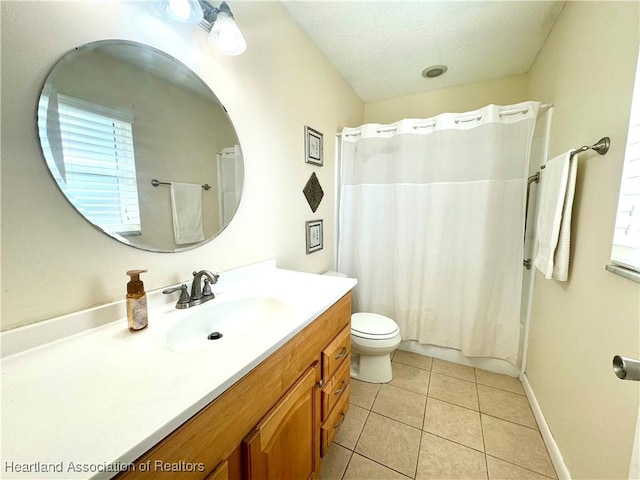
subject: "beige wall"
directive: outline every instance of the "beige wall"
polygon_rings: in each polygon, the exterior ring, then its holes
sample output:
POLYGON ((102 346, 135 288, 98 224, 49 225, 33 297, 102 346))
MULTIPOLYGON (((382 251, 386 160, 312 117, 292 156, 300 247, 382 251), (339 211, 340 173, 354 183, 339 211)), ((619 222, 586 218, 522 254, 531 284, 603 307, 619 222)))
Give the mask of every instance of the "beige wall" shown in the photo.
POLYGON ((594 142, 605 135, 611 137, 612 148, 604 158, 592 153, 580 156, 573 215, 570 277, 568 282, 550 281, 537 273, 528 360, 526 373, 572 477, 602 479, 627 478, 639 399, 638 384, 618 380, 611 370, 611 359, 616 353, 640 358, 640 285, 605 271, 604 266, 609 261, 639 39, 639 2, 568 2, 530 72, 530 97, 555 103, 551 134, 550 154, 555 155, 574 147, 594 142))
POLYGON ((516 75, 459 86, 395 98, 366 104, 364 118, 365 123, 379 123, 384 124, 396 122, 404 118, 426 118, 446 112, 465 112, 475 110, 490 104, 507 105, 529 100, 527 89, 527 75, 516 75))
POLYGON ((154 5, 147 2, 1 2, 1 23, 2 169, 1 173, 2 269, 2 329, 8 329, 125 297, 128 268, 148 268, 144 280, 147 291, 189 279, 191 271, 204 268, 219 271, 275 257, 279 266, 318 273, 333 267, 334 134, 344 126, 362 124, 363 104, 337 71, 286 14, 278 2, 235 2, 230 5, 249 46, 240 57, 223 57, 208 46, 205 32, 196 26, 173 24, 160 19, 154 5), (35 119, 37 99, 47 74, 60 57, 77 46, 109 37, 137 41, 163 50, 189 66, 210 86, 230 113, 242 145, 246 168, 245 191, 236 217, 218 238, 198 249, 174 254, 157 254, 124 246, 93 228, 68 205, 48 173, 40 152, 35 119), (303 163, 305 123, 324 133, 325 165, 320 168, 303 163), (307 256, 305 252, 304 221, 321 218, 325 220, 325 249, 307 256), (312 213, 301 191, 312 172, 316 172, 326 194, 317 212, 312 213))

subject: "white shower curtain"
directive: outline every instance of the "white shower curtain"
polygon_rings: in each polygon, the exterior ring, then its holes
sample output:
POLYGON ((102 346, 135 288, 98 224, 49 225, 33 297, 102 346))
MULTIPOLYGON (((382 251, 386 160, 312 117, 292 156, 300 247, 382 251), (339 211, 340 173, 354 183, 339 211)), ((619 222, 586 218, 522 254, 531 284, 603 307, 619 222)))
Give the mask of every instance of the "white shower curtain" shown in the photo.
POLYGON ((425 120, 406 119, 392 125, 368 124, 356 129, 347 128, 342 132, 338 248, 338 270, 359 280, 354 296, 354 311, 367 311, 387 315, 399 324, 403 340, 416 340, 420 343, 458 349, 465 355, 505 359, 515 364, 518 358, 526 181, 532 139, 539 103, 527 102, 509 106, 490 105, 480 110, 463 114, 444 114, 425 120))

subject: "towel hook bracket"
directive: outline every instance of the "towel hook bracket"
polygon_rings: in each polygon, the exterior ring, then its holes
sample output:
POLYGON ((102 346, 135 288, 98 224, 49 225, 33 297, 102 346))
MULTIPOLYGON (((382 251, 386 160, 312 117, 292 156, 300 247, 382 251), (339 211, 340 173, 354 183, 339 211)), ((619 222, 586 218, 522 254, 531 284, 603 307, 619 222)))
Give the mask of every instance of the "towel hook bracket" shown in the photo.
POLYGON ((608 137, 604 137, 601 139, 594 145, 591 148, 601 155, 605 155, 608 151, 610 147, 610 138, 608 137))
POLYGON ((572 155, 586 151, 591 149, 597 152, 598 154, 603 155, 607 153, 609 149, 610 145, 610 137, 603 137, 595 144, 591 146, 587 146, 585 145, 576 150, 572 151, 572 155))

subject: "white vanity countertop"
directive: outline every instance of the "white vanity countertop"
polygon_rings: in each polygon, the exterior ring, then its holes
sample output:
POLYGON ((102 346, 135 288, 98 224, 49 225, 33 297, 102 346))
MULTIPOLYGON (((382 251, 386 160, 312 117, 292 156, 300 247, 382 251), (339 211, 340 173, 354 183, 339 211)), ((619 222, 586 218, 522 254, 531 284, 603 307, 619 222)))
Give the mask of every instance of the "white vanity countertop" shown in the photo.
POLYGON ((315 275, 279 269, 269 261, 261 268, 253 268, 245 275, 231 272, 227 282, 223 273, 218 284, 214 286, 215 299, 191 309, 176 310, 173 303, 152 307, 149 311, 149 327, 139 332, 129 333, 126 318, 2 358, 2 453, 0 477, 8 478, 110 478, 136 459, 209 403, 299 332, 357 284, 355 279, 315 275), (291 313, 284 322, 243 332, 241 342, 230 333, 201 351, 175 352, 168 348, 165 339, 169 330, 188 316, 218 304, 244 297, 261 297, 276 298, 286 303, 291 313), (58 472, 44 472, 45 466, 62 470, 58 472))

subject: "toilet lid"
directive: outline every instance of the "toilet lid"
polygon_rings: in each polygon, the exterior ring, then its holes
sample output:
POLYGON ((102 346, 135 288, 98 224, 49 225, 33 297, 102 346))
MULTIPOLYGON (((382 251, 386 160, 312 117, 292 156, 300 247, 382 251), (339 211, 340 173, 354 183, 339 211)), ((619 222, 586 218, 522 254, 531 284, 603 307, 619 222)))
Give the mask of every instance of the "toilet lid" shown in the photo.
POLYGON ((382 315, 371 313, 354 313, 351 318, 351 330, 354 335, 366 338, 373 338, 384 339, 389 338, 398 333, 399 329, 398 325, 391 319, 382 315))

